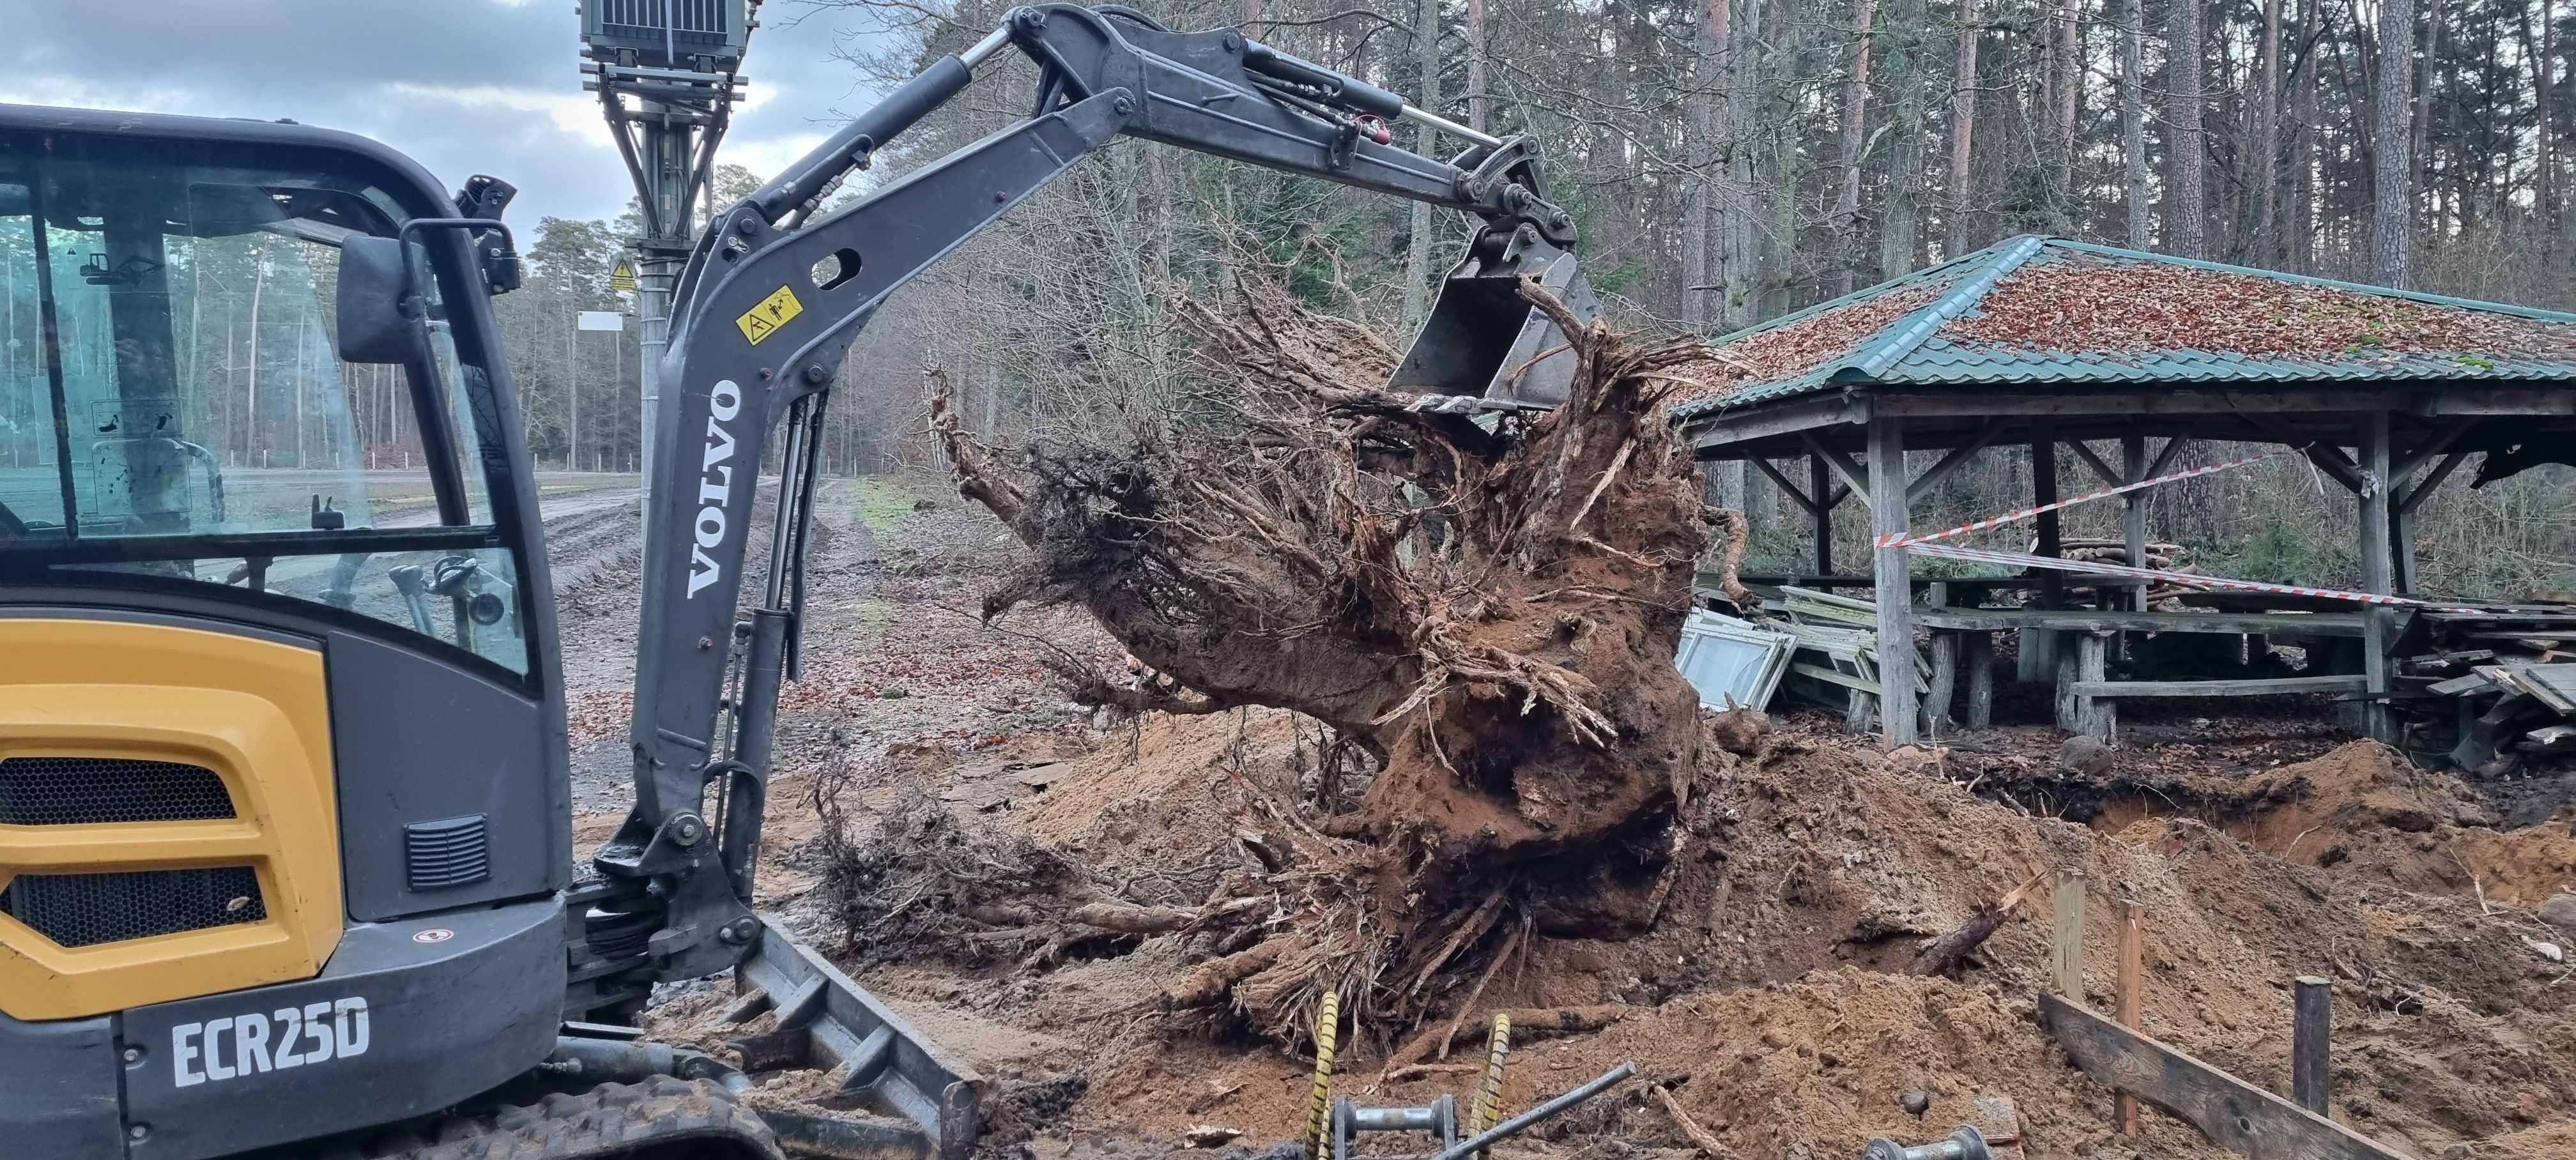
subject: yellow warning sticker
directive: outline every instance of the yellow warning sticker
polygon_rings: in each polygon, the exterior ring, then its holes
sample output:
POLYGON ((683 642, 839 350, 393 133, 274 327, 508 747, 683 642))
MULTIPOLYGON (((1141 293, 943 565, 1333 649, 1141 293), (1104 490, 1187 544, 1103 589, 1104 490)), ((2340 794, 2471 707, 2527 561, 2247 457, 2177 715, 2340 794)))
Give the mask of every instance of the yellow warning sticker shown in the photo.
POLYGON ((802 307, 789 286, 783 285, 753 308, 737 317, 737 325, 750 343, 757 345, 801 313, 802 307))

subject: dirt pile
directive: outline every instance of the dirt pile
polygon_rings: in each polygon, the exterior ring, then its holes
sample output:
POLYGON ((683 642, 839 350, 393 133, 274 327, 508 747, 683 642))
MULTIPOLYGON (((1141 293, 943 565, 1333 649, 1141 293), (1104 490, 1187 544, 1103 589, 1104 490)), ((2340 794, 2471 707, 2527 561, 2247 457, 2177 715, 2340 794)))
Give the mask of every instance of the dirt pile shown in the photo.
MULTIPOLYGON (((2335 981, 2337 1119, 2420 1156, 2488 1137, 2530 1154, 2576 1091, 2576 986, 2524 943, 2527 911, 2403 889, 2354 857, 2319 868, 2276 858, 2212 825, 2187 818, 2136 819, 2115 834, 2024 814, 1868 748, 1773 734, 1751 756, 1716 759, 1683 796, 1684 843, 1657 923, 1631 939, 1550 936, 1537 903, 1494 925, 1496 970, 1433 974, 1413 999, 1436 1026, 1459 1022, 1459 1044, 1430 1070, 1381 1078, 1406 1033, 1384 1016, 1344 1029, 1343 1089, 1380 1104, 1466 1090, 1484 1016, 1499 1008, 1608 1007, 1620 1014, 1594 1033, 1517 1038, 1506 1103, 1520 1108, 1628 1059, 1669 1087, 1685 1111, 1738 1156, 1849 1156, 1874 1134, 1925 1141, 1974 1116, 1978 1099, 2011 1097, 2024 1117, 2031 1156, 2227 1156, 2179 1121, 2151 1113, 2145 1138, 2126 1142, 2111 1130, 2111 1095, 2076 1072, 2032 1017, 2031 997, 2045 984, 2050 901, 2043 888, 1951 980, 1895 974, 1923 942, 2037 873, 2072 867, 2087 874, 2087 999, 2110 1008, 2116 901, 2135 900, 2147 910, 2145 1024, 2150 1033, 2254 1082, 2286 1088, 2290 978, 2313 973, 2335 981), (1920 1118, 1899 1102, 1914 1090, 1930 1099, 1920 1118)), ((1069 1131, 1177 1140, 1193 1126, 1239 1129, 1250 1146, 1294 1138, 1305 1111, 1303 1054, 1155 1013, 1153 993, 1216 952, 1173 934, 1143 939, 1133 952, 1072 961, 987 1006, 990 1017, 1099 1041, 1069 1131)), ((1294 724, 1287 719, 1149 718, 1125 747, 1115 741, 998 822, 1042 847, 1115 865, 1120 881, 1216 862, 1219 875, 1256 872, 1260 860, 1234 836, 1296 790, 1294 724)), ((1647 1148, 1687 1146, 1662 1106, 1637 1088, 1557 1130, 1578 1145, 1597 1136, 1647 1148)), ((2320 770, 2282 770, 2278 785, 2324 778, 2320 770)))
POLYGON ((2222 824, 2230 833, 2288 861, 2311 866, 2345 866, 2346 872, 2423 893, 2470 895, 2498 903, 2534 906, 2554 894, 2576 890, 2576 841, 2568 817, 2515 829, 2495 828, 2496 816, 2470 796, 2454 776, 2417 770, 2383 745, 2358 741, 2315 760, 2284 767, 2248 780, 2239 791, 2248 813, 2222 824))

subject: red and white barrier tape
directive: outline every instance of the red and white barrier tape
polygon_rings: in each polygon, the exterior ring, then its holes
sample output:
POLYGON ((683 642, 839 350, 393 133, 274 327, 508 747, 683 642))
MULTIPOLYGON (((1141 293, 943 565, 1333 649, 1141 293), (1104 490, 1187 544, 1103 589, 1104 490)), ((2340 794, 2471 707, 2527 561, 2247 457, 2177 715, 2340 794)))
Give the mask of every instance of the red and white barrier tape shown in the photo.
POLYGON ((1995 517, 1928 534, 1883 533, 1874 538, 1874 547, 1883 549, 1937 541, 2030 519, 2041 514, 2172 482, 2228 471, 2280 456, 2304 453, 2305 447, 2285 447, 2261 455, 2188 469, 2133 483, 2120 485, 2052 503, 2006 513, 1995 517))
POLYGON ((2444 605, 2407 597, 2218 578, 2198 574, 1963 547, 1917 541, 1903 546, 1913 554, 2081 573, 2167 581, 2202 588, 2248 591, 2346 601, 2375 605, 2418 607, 2439 611, 2475 613, 2477 609, 2444 605))

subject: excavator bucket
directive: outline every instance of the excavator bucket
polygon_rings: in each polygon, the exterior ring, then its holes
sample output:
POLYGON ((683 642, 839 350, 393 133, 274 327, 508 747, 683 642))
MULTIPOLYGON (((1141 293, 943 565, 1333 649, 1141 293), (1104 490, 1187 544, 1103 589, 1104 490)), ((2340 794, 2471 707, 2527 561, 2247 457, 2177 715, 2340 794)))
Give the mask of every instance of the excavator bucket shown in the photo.
POLYGON ((1392 390, 1431 395, 1459 396, 1533 407, 1555 406, 1567 399, 1575 362, 1565 335, 1553 320, 1520 295, 1521 278, 1532 275, 1585 323, 1599 315, 1598 305, 1571 252, 1526 236, 1505 247, 1498 258, 1470 253, 1444 280, 1432 310, 1387 386, 1392 390))
POLYGON ((735 969, 741 997, 727 1017, 742 1024, 769 1010, 776 1013, 773 1030, 731 1041, 748 1073, 794 1068, 833 1072, 838 1087, 817 1099, 812 1113, 765 1106, 759 1113, 791 1155, 894 1160, 964 1160, 980 1130, 979 1100, 985 1083, 973 1070, 940 1054, 930 1040, 804 944, 787 935, 774 918, 763 916, 763 934, 753 956, 735 969))

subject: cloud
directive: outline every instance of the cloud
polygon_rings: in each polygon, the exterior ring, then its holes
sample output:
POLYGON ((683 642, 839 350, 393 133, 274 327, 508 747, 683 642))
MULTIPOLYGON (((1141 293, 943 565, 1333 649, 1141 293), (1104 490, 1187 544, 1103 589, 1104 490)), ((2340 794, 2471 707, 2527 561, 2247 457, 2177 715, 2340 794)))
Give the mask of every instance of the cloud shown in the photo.
MULTIPOLYGON (((580 88, 577 19, 566 0, 122 0, 108 16, 100 4, 12 3, 6 36, 0 36, 0 101, 230 117, 287 118, 371 136, 416 158, 451 189, 476 172, 502 177, 522 190, 509 216, 526 229, 544 215, 604 220, 620 214, 634 191, 596 102, 580 88)), ((755 99, 739 108, 719 158, 767 175, 818 142, 851 108, 864 106, 873 92, 834 51, 862 36, 829 19, 802 18, 793 4, 773 0, 748 54, 755 99)))

